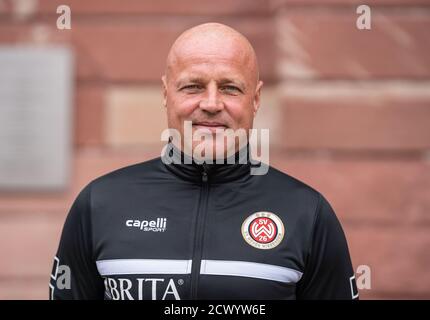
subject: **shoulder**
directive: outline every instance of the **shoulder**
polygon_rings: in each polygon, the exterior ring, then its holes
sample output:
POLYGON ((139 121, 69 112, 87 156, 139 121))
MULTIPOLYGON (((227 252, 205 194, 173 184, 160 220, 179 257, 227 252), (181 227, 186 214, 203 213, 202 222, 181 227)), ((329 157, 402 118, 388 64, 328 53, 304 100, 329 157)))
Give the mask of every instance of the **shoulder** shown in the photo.
POLYGON ((301 199, 314 202, 314 201, 318 202, 322 196, 319 191, 299 179, 277 169, 271 166, 270 166, 265 179, 265 183, 272 186, 271 189, 278 192, 285 194, 287 193, 301 199))
POLYGON ((117 189, 129 185, 141 182, 146 182, 160 177, 164 173, 162 163, 159 157, 153 159, 119 168, 96 178, 89 182, 84 189, 88 189, 92 194, 99 191, 103 191, 107 189, 117 189))
POLYGON ((265 192, 270 199, 279 204, 284 208, 290 218, 294 216, 296 218, 306 222, 306 224, 311 226, 315 225, 318 217, 321 213, 325 215, 327 211, 331 211, 331 207, 325 198, 320 192, 310 185, 287 173, 281 171, 273 167, 270 167, 266 175, 258 178, 261 181, 258 185, 261 191, 265 192))

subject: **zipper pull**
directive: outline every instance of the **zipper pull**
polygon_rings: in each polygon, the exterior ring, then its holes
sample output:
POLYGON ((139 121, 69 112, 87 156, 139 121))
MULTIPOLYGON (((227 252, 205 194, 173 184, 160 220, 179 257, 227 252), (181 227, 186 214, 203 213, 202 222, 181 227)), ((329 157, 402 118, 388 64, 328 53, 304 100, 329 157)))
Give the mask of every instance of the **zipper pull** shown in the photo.
POLYGON ((203 182, 207 182, 208 180, 208 176, 206 171, 203 171, 202 174, 202 180, 203 182))

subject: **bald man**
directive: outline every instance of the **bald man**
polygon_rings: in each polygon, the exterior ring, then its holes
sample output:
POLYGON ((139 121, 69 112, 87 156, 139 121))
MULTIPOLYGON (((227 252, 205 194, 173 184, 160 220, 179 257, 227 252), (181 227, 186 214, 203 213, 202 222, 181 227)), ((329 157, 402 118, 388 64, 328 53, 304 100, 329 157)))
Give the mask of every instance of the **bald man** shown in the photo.
POLYGON ((50 299, 176 300, 190 299, 354 299, 358 297, 353 270, 344 233, 330 205, 320 193, 294 178, 267 165, 265 172, 252 172, 253 167, 263 167, 249 155, 254 147, 250 134, 255 116, 260 106, 260 95, 263 83, 259 78, 257 57, 249 41, 235 30, 222 24, 208 23, 187 30, 174 42, 168 55, 162 82, 169 132, 164 136, 167 142, 161 157, 120 169, 93 180, 81 191, 71 208, 64 226, 51 277, 50 299))

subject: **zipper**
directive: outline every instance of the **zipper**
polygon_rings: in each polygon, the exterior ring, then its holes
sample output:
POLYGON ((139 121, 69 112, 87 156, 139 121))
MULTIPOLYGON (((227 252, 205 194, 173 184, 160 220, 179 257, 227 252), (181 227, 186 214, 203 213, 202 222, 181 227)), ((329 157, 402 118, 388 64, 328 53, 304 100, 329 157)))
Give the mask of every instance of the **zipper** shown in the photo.
POLYGON ((192 263, 191 278, 191 299, 196 299, 197 295, 200 273, 200 269, 202 257, 203 247, 204 231, 206 215, 207 211, 207 207, 209 188, 207 167, 203 163, 202 180, 202 184, 201 191, 197 213, 196 222, 196 230, 194 240, 194 246, 192 263))

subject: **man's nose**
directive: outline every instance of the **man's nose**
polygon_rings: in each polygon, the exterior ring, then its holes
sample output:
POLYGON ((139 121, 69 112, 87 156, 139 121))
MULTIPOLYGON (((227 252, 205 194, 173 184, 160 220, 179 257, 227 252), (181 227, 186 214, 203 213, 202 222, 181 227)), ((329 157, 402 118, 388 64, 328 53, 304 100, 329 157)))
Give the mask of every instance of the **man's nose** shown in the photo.
POLYGON ((207 87, 206 93, 204 98, 200 101, 200 107, 201 109, 210 113, 216 113, 220 111, 224 108, 224 105, 221 99, 219 94, 217 85, 212 83, 210 83, 207 87))

